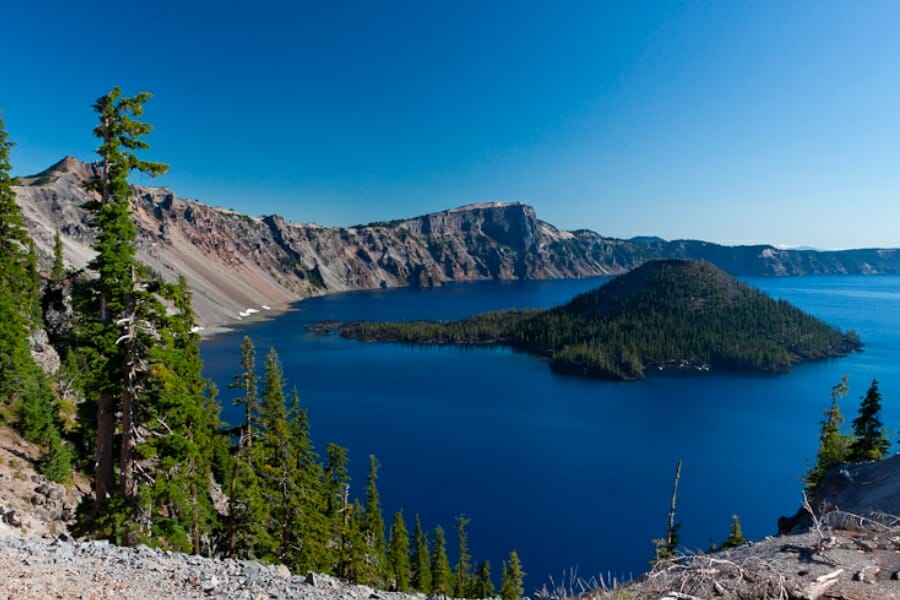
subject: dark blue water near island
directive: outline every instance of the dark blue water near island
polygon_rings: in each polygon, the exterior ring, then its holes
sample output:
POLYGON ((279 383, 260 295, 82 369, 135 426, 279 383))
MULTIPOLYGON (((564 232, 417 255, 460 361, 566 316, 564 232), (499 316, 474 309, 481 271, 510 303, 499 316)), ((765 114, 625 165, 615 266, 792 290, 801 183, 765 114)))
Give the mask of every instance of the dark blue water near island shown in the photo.
POLYGON ((577 566, 580 576, 640 574, 653 554, 651 539, 664 535, 673 471, 678 458, 684 461, 678 504, 682 543, 687 549, 704 549, 727 536, 731 515, 738 514, 750 539, 775 533, 777 516, 794 512, 800 501, 799 477, 815 454, 819 422, 833 384, 848 373, 851 391, 841 405, 849 422, 873 377, 881 382, 886 426, 900 429, 900 276, 752 279, 748 282, 841 328, 858 330, 866 351, 845 358, 804 365, 785 375, 726 374, 656 375, 635 383, 611 383, 554 375, 540 359, 505 349, 428 347, 365 343, 314 334, 306 326, 322 320, 456 319, 484 310, 552 306, 607 281, 601 279, 452 285, 436 289, 399 289, 348 293, 307 300, 272 320, 247 324, 202 342, 207 374, 220 386, 225 420, 237 420, 227 385, 239 368, 239 344, 245 334, 253 337, 261 361, 270 345, 279 351, 290 385, 297 387, 310 414, 313 438, 321 451, 329 440, 350 448, 354 496, 363 497, 368 454, 376 454, 382 466, 379 482, 386 522, 401 506, 409 524, 418 513, 428 529, 440 524, 450 532, 457 513, 470 517, 470 544, 475 560, 490 559, 496 576, 510 549, 518 549, 528 575, 526 593, 577 566))

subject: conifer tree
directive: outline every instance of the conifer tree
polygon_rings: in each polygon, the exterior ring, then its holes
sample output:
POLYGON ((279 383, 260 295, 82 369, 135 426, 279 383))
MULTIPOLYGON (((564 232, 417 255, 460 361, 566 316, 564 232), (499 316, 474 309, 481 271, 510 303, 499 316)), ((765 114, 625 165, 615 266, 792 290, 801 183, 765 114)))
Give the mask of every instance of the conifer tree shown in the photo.
POLYGON ((258 471, 259 455, 254 448, 253 442, 258 433, 255 426, 259 419, 259 400, 255 367, 255 348, 250 338, 246 336, 241 346, 241 372, 235 376, 235 383, 230 386, 239 390, 243 394, 235 399, 235 404, 245 406, 245 420, 239 428, 240 434, 233 461, 229 493, 229 514, 226 537, 226 551, 229 556, 259 559, 265 558, 272 549, 272 540, 269 525, 269 507, 265 501, 263 487, 258 471))
POLYGON ((42 302, 42 284, 40 272, 38 266, 37 252, 33 238, 29 236, 28 243, 28 252, 26 266, 29 286, 28 291, 28 298, 30 329, 33 331, 43 326, 42 302))
POLYGON ((275 536, 273 552, 280 562, 287 562, 289 551, 286 529, 295 527, 297 511, 294 502, 296 498, 295 482, 297 474, 295 470, 296 461, 292 458, 285 399, 283 370, 275 348, 270 348, 265 360, 262 391, 259 398, 260 428, 258 444, 253 453, 256 470, 261 476, 261 488, 264 502, 268 508, 269 521, 266 526, 275 536))
POLYGON ((501 600, 519 600, 524 594, 524 574, 518 555, 514 549, 510 554, 508 561, 504 563, 500 594, 501 600))
POLYGON ((181 277, 177 285, 169 286, 165 294, 173 303, 175 312, 160 331, 160 339, 150 352, 153 402, 149 418, 144 420, 147 430, 154 433, 136 448, 141 455, 153 458, 153 481, 140 495, 151 524, 151 536, 144 536, 143 541, 154 545, 177 548, 186 552, 201 553, 204 539, 208 539, 219 520, 208 492, 213 476, 214 464, 227 440, 218 431, 221 424, 214 386, 203 377, 198 335, 194 331, 195 322, 190 293, 185 279, 181 277))
POLYGON ((333 571, 340 577, 350 580, 356 580, 362 570, 365 557, 365 547, 361 530, 361 511, 358 503, 349 504, 349 477, 347 453, 346 449, 331 442, 326 448, 326 463, 324 475, 324 485, 326 516, 332 531, 332 543, 335 547, 334 566, 333 571))
POLYGON ((394 513, 388 546, 388 563, 397 591, 406 592, 410 590, 411 576, 411 569, 409 551, 409 538, 402 511, 394 513))
POLYGON ((849 460, 853 462, 881 460, 887 454, 890 444, 882 423, 880 419, 881 407, 881 397, 877 380, 873 380, 859 407, 859 415, 852 423, 854 431, 854 440, 851 446, 849 460))
POLYGON ((362 526, 362 532, 365 538, 367 561, 367 571, 363 576, 362 582, 374 584, 387 573, 385 555, 385 529, 377 484, 378 471, 380 466, 375 456, 369 455, 369 471, 366 490, 365 516, 362 526))
POLYGON ((455 566, 454 575, 454 586, 453 592, 456 598, 464 598, 469 597, 472 587, 471 556, 468 547, 468 535, 465 529, 470 522, 463 514, 456 517, 456 527, 458 543, 458 560, 455 566))
MULTIPOLYGON (((137 509, 136 455, 135 451, 140 424, 134 419, 145 411, 141 397, 144 385, 141 379, 146 373, 146 355, 153 342, 152 334, 164 309, 143 280, 144 269, 135 259, 136 228, 130 217, 130 188, 127 175, 134 170, 154 176, 164 173, 168 166, 139 159, 135 152, 149 148, 141 138, 151 131, 151 126, 138 120, 151 94, 142 93, 130 98, 123 97, 118 86, 93 104, 100 120, 93 133, 102 141, 97 150, 100 160, 96 176, 84 185, 97 196, 86 205, 96 231, 95 258, 87 265, 98 276, 77 289, 80 320, 78 331, 79 344, 90 368, 89 391, 93 397, 85 405, 96 412, 94 476, 95 517, 105 509, 107 498, 118 495, 117 509, 134 516, 137 509), (119 464, 116 472, 114 452, 117 428, 119 433, 119 464)), ((128 515, 109 516, 114 529, 128 520, 128 515)))
POLYGON ((31 243, 25 220, 16 201, 13 186, 16 182, 11 175, 10 152, 14 144, 9 139, 3 120, 0 118, 0 399, 14 403, 22 397, 24 381, 23 372, 29 369, 32 362, 27 340, 30 314, 22 308, 31 306, 28 291, 32 287, 27 270, 28 258, 27 249, 31 243))
POLYGON ((824 412, 825 418, 821 423, 819 438, 820 442, 815 465, 805 475, 806 488, 813 489, 832 467, 846 462, 850 454, 851 438, 841 432, 841 428, 845 421, 839 407, 839 400, 849 392, 846 374, 840 382, 833 387, 831 393, 832 402, 830 408, 824 412))
POLYGON ((324 497, 323 480, 324 474, 310 437, 309 421, 306 409, 301 407, 299 395, 295 388, 292 392, 289 419, 289 439, 291 446, 291 454, 294 460, 295 494, 294 505, 296 512, 292 517, 295 526, 288 531, 284 544, 293 549, 290 566, 301 572, 311 570, 322 571, 330 569, 333 564, 330 527, 326 514, 326 501, 324 497))
POLYGON ((747 541, 742 532, 742 527, 738 516, 736 514, 732 516, 732 522, 728 538, 721 544, 720 549, 725 549, 737 547, 747 543, 747 541))
POLYGON ((241 346, 241 361, 242 371, 234 377, 234 381, 227 387, 241 391, 241 395, 234 399, 234 406, 244 406, 244 420, 241 425, 238 445, 242 448, 252 446, 255 424, 257 418, 259 400, 257 383, 258 379, 255 366, 256 354, 255 346, 250 338, 245 336, 241 346))
POLYGON ((489 561, 484 561, 479 564, 477 569, 472 596, 475 598, 491 598, 494 594, 494 585, 491 576, 491 567, 489 561))
POLYGON ((411 556, 412 570, 412 588, 426 594, 430 593, 432 589, 431 570, 432 570, 428 536, 421 524, 420 517, 416 515, 415 522, 412 557, 411 556))
POLYGON ((446 551, 446 540, 443 528, 439 525, 434 532, 434 540, 433 552, 431 561, 432 567, 431 586, 431 590, 433 594, 445 597, 452 591, 452 575, 446 551))
POLYGON ((55 232, 54 241, 53 262, 51 272, 51 280, 56 283, 60 282, 66 277, 63 253, 63 245, 58 227, 55 232))
POLYGON ((13 145, 6 132, 4 122, 0 118, 0 402, 8 403, 16 409, 19 419, 17 426, 26 438, 44 445, 39 468, 52 481, 66 481, 71 475, 71 450, 61 437, 55 396, 46 375, 35 362, 30 351, 28 336, 40 323, 40 279, 37 272, 33 241, 28 232, 25 220, 16 202, 9 154, 13 145))

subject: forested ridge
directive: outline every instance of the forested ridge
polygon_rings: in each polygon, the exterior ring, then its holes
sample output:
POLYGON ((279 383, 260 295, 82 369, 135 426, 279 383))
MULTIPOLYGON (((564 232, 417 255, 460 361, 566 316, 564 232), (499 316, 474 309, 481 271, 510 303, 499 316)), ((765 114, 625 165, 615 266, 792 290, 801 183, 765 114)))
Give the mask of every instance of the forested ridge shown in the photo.
POLYGON ((448 323, 430 322, 383 323, 355 322, 340 326, 342 336, 363 340, 431 344, 505 344, 549 359, 551 368, 559 372, 618 380, 640 379, 651 368, 714 368, 783 372, 800 362, 840 356, 862 348, 855 332, 844 333, 782 300, 777 300, 741 282, 706 261, 661 260, 649 262, 599 288, 577 296, 565 305, 545 310, 512 310, 491 312, 448 323))
MULTIPOLYGON (((248 337, 235 353, 241 365, 223 396, 242 408, 242 422, 228 426, 220 420, 220 390, 204 376, 190 292, 184 279, 167 283, 135 258, 136 229, 129 201, 134 192, 127 179, 134 170, 152 177, 165 172, 169 166, 139 158, 152 127, 141 120, 150 93, 127 97, 116 87, 95 102, 99 161, 85 187, 92 200, 85 206, 95 232, 94 257, 85 270, 73 272, 66 269, 58 233, 50 273, 42 273, 25 222, 15 200, 9 160, 12 145, 0 120, 0 420, 42 448, 41 472, 50 480, 67 484, 78 470, 92 481, 92 494, 85 496, 72 529, 79 535, 127 546, 142 544, 181 552, 283 563, 295 572, 315 571, 378 587, 472 598, 493 596, 494 586, 488 561, 475 563, 468 549, 467 518, 456 516, 457 563, 451 568, 444 531, 439 525, 429 533, 416 516, 412 540, 402 510, 394 514, 389 528, 384 525, 377 484, 380 465, 375 456, 369 456, 369 473, 362 500, 351 497, 348 449, 329 443, 321 457, 311 441, 309 420, 296 389, 290 391, 276 349, 269 349, 259 372, 255 345, 248 337), (35 362, 30 341, 43 327, 45 299, 51 295, 67 307, 65 323, 57 325, 55 345, 64 356, 61 368, 48 374, 35 362)), ((519 597, 524 572, 514 550, 501 568, 501 597, 519 597)))

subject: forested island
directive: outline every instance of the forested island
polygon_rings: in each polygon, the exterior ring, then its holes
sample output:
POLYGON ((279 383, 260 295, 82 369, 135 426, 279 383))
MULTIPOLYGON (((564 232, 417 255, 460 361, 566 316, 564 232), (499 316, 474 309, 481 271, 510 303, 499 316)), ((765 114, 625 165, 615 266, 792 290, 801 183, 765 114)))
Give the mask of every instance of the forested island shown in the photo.
POLYGON ((454 322, 352 322, 339 327, 343 337, 367 341, 427 344, 496 345, 509 346, 545 358, 555 372, 612 380, 636 380, 652 369, 718 369, 787 372, 797 363, 841 356, 861 349, 863 345, 854 331, 843 332, 782 300, 778 300, 736 279, 707 261, 654 260, 596 289, 575 297, 567 304, 548 309, 492 311, 454 322))

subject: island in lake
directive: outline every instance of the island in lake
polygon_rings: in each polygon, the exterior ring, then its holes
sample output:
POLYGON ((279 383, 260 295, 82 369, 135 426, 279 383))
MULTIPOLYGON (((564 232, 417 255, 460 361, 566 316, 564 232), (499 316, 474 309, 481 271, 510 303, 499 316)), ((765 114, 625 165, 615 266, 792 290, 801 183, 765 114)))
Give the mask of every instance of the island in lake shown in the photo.
POLYGON ((428 344, 491 345, 507 346, 549 359, 550 368, 556 372, 613 380, 640 380, 649 369, 718 369, 784 372, 801 362, 844 356, 863 347, 855 331, 843 332, 783 300, 776 300, 705 261, 661 260, 647 263, 591 291, 577 296, 566 304, 551 309, 494 311, 451 322, 351 322, 338 327, 342 336, 365 341, 428 344))

